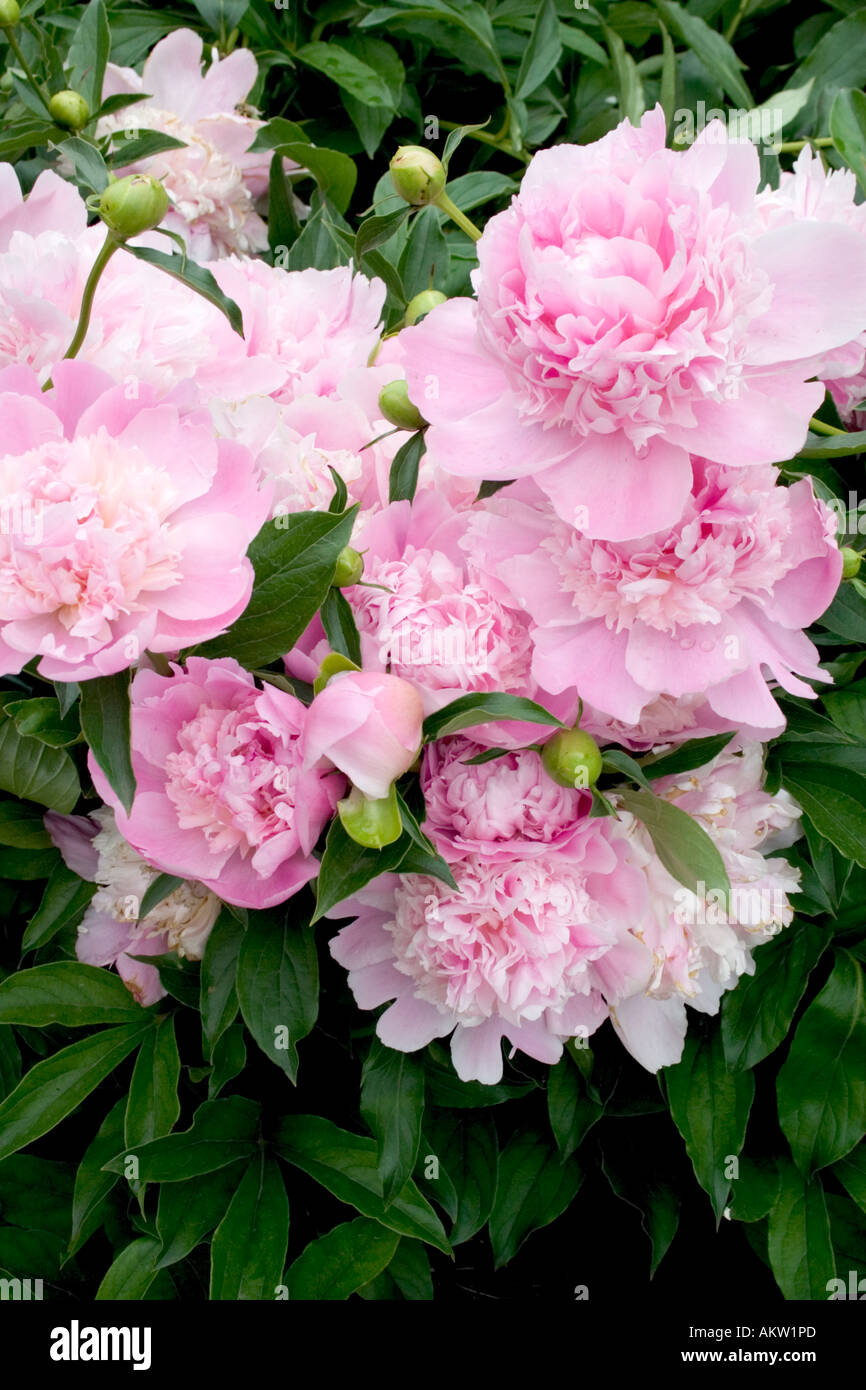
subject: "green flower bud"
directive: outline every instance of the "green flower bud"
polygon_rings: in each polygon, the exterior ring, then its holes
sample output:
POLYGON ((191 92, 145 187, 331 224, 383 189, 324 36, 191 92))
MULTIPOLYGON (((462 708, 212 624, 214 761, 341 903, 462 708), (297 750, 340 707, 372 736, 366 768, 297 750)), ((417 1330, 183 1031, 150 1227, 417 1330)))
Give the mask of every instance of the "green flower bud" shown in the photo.
POLYGON ((110 182, 102 193, 98 207, 99 214, 106 225, 122 239, 127 239, 157 226, 162 220, 169 207, 169 197, 163 185, 157 180, 149 176, 134 174, 110 182))
POLYGON ((338 556, 334 578, 332 582, 333 587, 342 588, 353 586, 361 579, 364 568, 363 556, 350 546, 345 546, 338 556))
POLYGON ((53 95, 49 102, 49 112, 53 120, 63 128, 75 131, 81 130, 87 123, 90 113, 88 104, 80 94, 72 90, 64 90, 53 95))
POLYGON ((380 799, 367 799, 357 787, 353 787, 349 796, 336 804, 341 824, 351 839, 367 848, 380 849, 398 840, 402 832, 402 824, 396 796, 396 787, 392 783, 388 796, 380 799))
POLYGON ((842 576, 843 580, 851 579, 857 576, 861 566, 861 557, 860 553, 849 547, 843 547, 841 551, 843 561, 842 576))
POLYGON ((558 731, 544 746, 541 755, 543 765, 549 776, 559 785, 571 788, 591 787, 596 783, 602 770, 602 754, 595 740, 587 733, 579 729, 558 731))
POLYGON ((421 292, 413 297, 407 306, 405 317, 405 325, 412 325, 416 323, 434 308, 447 300, 447 296, 441 292, 433 289, 428 289, 421 292))
POLYGON ((326 686, 333 675, 343 671, 358 671, 360 668, 348 658, 337 652, 332 652, 321 662, 319 670, 313 684, 314 694, 319 694, 326 686))
POLYGON ((0 28, 12 28, 17 24, 20 18, 20 7, 16 0, 0 0, 0 28))
POLYGON ((401 429, 415 431, 424 427, 426 423, 417 408, 409 399, 408 386, 405 380, 400 379, 388 383, 381 391, 378 400, 379 409, 383 417, 391 424, 401 429))
POLYGON ((446 172, 438 157, 428 148, 417 146, 401 146, 390 162, 391 178, 396 191, 405 201, 414 206, 423 206, 434 202, 445 189, 446 181, 446 172))

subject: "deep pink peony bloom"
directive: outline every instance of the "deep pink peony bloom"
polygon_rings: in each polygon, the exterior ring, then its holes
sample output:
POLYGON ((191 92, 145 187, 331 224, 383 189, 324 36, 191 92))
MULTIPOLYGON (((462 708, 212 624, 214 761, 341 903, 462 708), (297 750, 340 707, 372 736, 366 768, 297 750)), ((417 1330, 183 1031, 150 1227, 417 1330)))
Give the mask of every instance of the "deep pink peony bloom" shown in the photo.
POLYGON ((562 518, 593 538, 627 540, 675 525, 691 490, 691 452, 731 466, 767 464, 793 455, 804 443, 808 421, 824 396, 821 384, 807 382, 814 358, 852 340, 866 321, 866 241, 854 228, 806 218, 767 230, 755 205, 760 161, 751 142, 728 142, 720 123, 710 125, 687 152, 666 150, 664 113, 656 107, 635 130, 627 121, 590 146, 559 145, 534 156, 510 209, 490 219, 478 244, 479 268, 472 277, 478 300, 452 299, 401 335, 410 394, 431 424, 427 448, 448 471, 492 480, 534 476, 562 518))
MULTIPOLYGON (((108 64, 102 98, 122 93, 147 94, 150 100, 132 105, 99 121, 99 135, 125 130, 134 136, 140 129, 156 130, 184 142, 184 147, 154 155, 123 167, 118 173, 142 172, 163 181, 173 204, 162 225, 182 235, 195 259, 205 260, 233 253, 254 254, 267 249, 267 230, 255 209, 255 201, 267 192, 270 151, 248 152, 261 122, 242 107, 257 78, 257 62, 250 49, 241 47, 213 63, 202 76, 202 38, 187 28, 174 30, 154 46, 139 76, 133 69, 108 64)), ((286 160, 286 168, 299 167, 286 160)))
POLYGON ((417 691, 404 680, 389 674, 347 671, 335 674, 309 707, 301 741, 301 753, 305 769, 335 765, 368 797, 381 798, 387 795, 392 782, 408 770, 419 754, 422 738, 423 706, 417 691))
POLYGON ((664 739, 665 706, 655 702, 669 696, 673 733, 684 727, 677 711, 680 700, 689 702, 686 723, 705 723, 708 714, 724 727, 749 728, 757 738, 778 734, 785 722, 767 683, 769 676, 793 694, 814 699, 814 691, 799 676, 822 681, 818 652, 802 631, 824 611, 834 596, 842 572, 833 512, 815 497, 808 479, 782 488, 772 468, 735 469, 694 459, 695 488, 676 527, 630 542, 593 541, 559 520, 543 498, 534 505, 503 495, 475 517, 469 550, 478 565, 487 565, 533 618, 534 675, 542 685, 557 692, 575 687, 597 715, 637 726, 646 715, 654 738, 664 739))
POLYGON ((4 423, 0 457, 0 486, 4 523, 0 531, 0 673, 16 672, 37 655, 42 676, 69 681, 109 674, 136 664, 145 650, 172 652, 220 633, 245 609, 254 577, 245 551, 267 515, 268 496, 258 491, 251 457, 240 445, 216 439, 207 413, 182 414, 174 404, 159 403, 144 389, 133 400, 103 372, 75 361, 57 365, 54 390, 42 394, 36 376, 21 367, 0 372, 0 410, 4 423))
POLYGON ((269 685, 259 691, 252 676, 231 659, 209 660, 189 657, 186 672, 175 666, 171 678, 140 669, 132 684, 132 755, 138 790, 128 817, 91 755, 89 768, 98 791, 114 810, 120 834, 151 864, 165 872, 197 880, 226 901, 251 908, 267 908, 287 899, 318 874, 318 864, 311 853, 344 788, 344 779, 332 771, 305 770, 301 764, 300 739, 306 719, 306 708, 294 697, 269 685))

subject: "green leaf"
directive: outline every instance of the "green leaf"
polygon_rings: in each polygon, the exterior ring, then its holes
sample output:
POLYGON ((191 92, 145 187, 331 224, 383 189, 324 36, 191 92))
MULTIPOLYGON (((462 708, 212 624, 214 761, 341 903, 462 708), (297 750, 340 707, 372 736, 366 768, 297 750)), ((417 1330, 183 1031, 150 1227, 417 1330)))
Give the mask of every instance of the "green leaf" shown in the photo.
POLYGON ((866 1214, 866 1140, 857 1146, 843 1159, 833 1166, 833 1172, 862 1211, 866 1214))
POLYGON ((438 1110, 429 1117, 425 1127, 424 1146, 421 1156, 425 1173, 431 1169, 435 1175, 425 1179, 425 1190, 445 1207, 454 1222, 448 1238, 453 1246, 467 1241, 482 1228, 490 1217, 497 1189, 499 1161, 496 1127, 490 1114, 470 1117, 438 1110), (438 1173, 430 1163, 431 1159, 437 1160, 438 1173))
POLYGON ((639 70, 634 59, 626 49, 623 39, 607 26, 604 26, 605 37, 611 56, 618 92, 619 109, 623 118, 637 126, 645 109, 645 99, 639 70))
POLYGON ((359 261, 367 253, 387 242, 406 221, 412 210, 409 205, 405 204, 391 214, 370 217, 361 223, 356 234, 355 243, 355 258, 359 261))
POLYGON ((243 1025, 239 1018, 221 1034, 214 1046, 212 1057, 212 1067, 208 1082, 208 1099, 215 1099, 226 1084, 241 1072, 246 1064, 247 1052, 243 1025))
POLYGON ((62 149, 73 165, 77 182, 98 195, 105 189, 109 181, 110 171, 99 149, 88 140, 76 136, 72 136, 62 142, 62 149))
POLYGON ((769 1214, 768 1249, 772 1271, 785 1298, 791 1300, 826 1300, 828 1282, 836 1275, 827 1210, 823 1189, 817 1176, 807 1181, 790 1161, 783 1159, 780 1169, 780 1188, 777 1200, 769 1214))
POLYGON ((75 682, 66 682, 54 681, 54 687, 56 692, 61 720, 65 720, 67 714, 80 697, 80 685, 75 682))
POLYGON ((862 190, 866 192, 866 96, 861 90, 843 89, 837 93, 831 110, 829 128, 835 147, 855 174, 862 190))
POLYGON ((281 515, 266 523, 248 550, 256 577, 249 605, 225 635, 211 640, 197 649, 198 654, 208 657, 231 656, 249 669, 261 667, 286 654, 292 648, 324 601, 330 588, 340 551, 349 543, 357 510, 356 506, 343 513, 311 512, 281 515))
POLYGON ((17 801, 0 801, 0 845, 23 850, 40 850, 52 847, 52 842, 44 825, 43 814, 34 806, 30 806, 17 801))
POLYGON ((650 1275, 652 1279, 677 1233, 679 1223, 680 1195, 659 1172, 647 1172, 645 1162, 614 1163, 606 1147, 602 1159, 602 1169, 614 1193, 624 1202, 640 1213, 642 1228, 651 1244, 650 1275))
POLYGON ((332 41, 308 43, 295 50, 292 57, 327 76, 341 88, 367 106, 393 109, 392 97, 387 84, 374 69, 346 49, 332 41))
POLYGON ((420 461, 426 451, 426 445, 424 431, 417 431, 398 450, 391 463, 389 478, 389 503, 405 500, 413 501, 417 484, 420 461))
POLYGON ((161 1247, 156 1267, 161 1269, 186 1258, 217 1225, 224 1216, 246 1166, 243 1159, 222 1168, 186 1181, 165 1183, 160 1186, 156 1225, 161 1247))
POLYGON ((756 1084, 752 1072, 730 1073, 726 1065, 720 1030, 716 1029, 708 1038, 687 1035, 681 1060, 677 1065, 665 1068, 663 1074, 672 1118, 684 1140, 696 1177, 711 1199, 718 1225, 730 1193, 732 1179, 725 1174, 732 1166, 730 1161, 740 1156, 756 1084))
POLYGON ((699 886, 704 884, 704 894, 711 892, 729 894, 731 887, 727 872, 718 849, 707 833, 697 821, 673 803, 651 793, 620 789, 617 794, 625 809, 633 814, 645 826, 661 863, 675 879, 700 897, 699 886))
POLYGON ((319 979, 315 935, 310 926, 291 917, 290 909, 250 912, 248 926, 240 946, 236 983, 237 996, 244 1021, 261 1049, 295 1084, 298 1070, 297 1042, 309 1034, 315 1024, 318 1012, 319 979))
POLYGON ((130 671, 123 671, 116 674, 82 682, 80 689, 80 712, 81 728, 96 761, 128 815, 131 809, 136 788, 130 749, 130 671))
POLYGON ((217 1041, 237 1016, 238 1004, 235 984, 238 958, 245 931, 229 910, 223 909, 209 934, 201 967, 200 980, 200 1007, 203 1031, 211 1058, 217 1041))
POLYGON ((812 459, 841 458, 866 452, 866 431, 851 431, 844 434, 827 436, 823 434, 815 434, 810 431, 807 435, 806 443, 796 456, 797 459, 812 459))
POLYGON ((104 969, 74 961, 61 961, 16 972, 0 982, 0 1023, 14 1023, 43 1028, 56 1023, 69 1027, 140 1021, 143 1012, 120 978, 104 969))
POLYGON ((262 1152, 251 1161, 224 1216, 214 1234, 211 1252, 210 1300, 272 1300, 277 1286, 282 1280, 289 1230, 289 1204, 279 1164, 262 1152))
POLYGON ((21 1078, 21 1058, 12 1027, 5 1025, 0 1027, 0 1100, 4 1099, 15 1089, 21 1078))
POLYGON ((521 100, 527 98, 544 82, 560 60, 562 50, 557 13, 553 0, 543 0, 537 11, 529 43, 524 52, 514 87, 514 99, 521 100))
POLYGON ((273 256, 277 257, 283 248, 288 249, 294 242, 300 233, 300 224, 296 210, 290 185, 285 175, 282 157, 275 153, 270 160, 267 225, 269 248, 273 256))
POLYGON ((449 1061, 444 1066, 430 1060, 431 1047, 425 1064, 427 1075, 427 1098, 430 1105, 449 1108, 485 1108, 501 1104, 508 1100, 521 1098, 535 1088, 532 1083, 517 1085, 505 1083, 490 1085, 475 1081, 463 1082, 458 1078, 449 1061))
POLYGON ((138 912, 138 920, 142 921, 168 896, 184 883, 184 879, 167 873, 159 873, 148 886, 140 902, 138 912))
POLYGON ((862 87, 866 79, 866 16, 861 8, 857 8, 826 31, 810 49, 805 60, 793 73, 788 82, 788 88, 798 88, 810 82, 814 84, 812 97, 801 118, 801 128, 807 131, 817 128, 812 124, 822 111, 825 115, 836 91, 842 88, 862 87))
POLYGON ((756 1160, 741 1155, 738 1171, 734 1181, 731 1201, 733 1219, 746 1222, 756 1222, 764 1219, 776 1204, 781 1181, 779 1169, 775 1160, 764 1158, 756 1160))
POLYGON ((286 1117, 278 1130, 276 1146, 281 1157, 302 1170, 344 1202, 356 1207, 361 1213, 402 1234, 423 1240, 446 1253, 450 1253, 450 1247, 440 1221, 413 1182, 408 1182, 401 1193, 387 1207, 382 1199, 375 1141, 358 1136, 341 1129, 321 1116, 299 1116, 286 1117))
MULTIPOLYGON (((67 1164, 29 1155, 11 1155, 0 1162, 0 1205, 4 1225, 13 1225, 33 1233, 49 1233, 60 1238, 64 1246, 69 1224, 69 1208, 73 1190, 73 1171, 67 1164)), ((0 1255, 0 1265, 7 1263, 0 1255)))
POLYGON ((180 1114, 180 1104, 177 1092, 180 1075, 180 1061, 175 1034, 175 1024, 173 1015, 162 1015, 144 1040, 138 1053, 129 1090, 123 1141, 128 1151, 170 1133, 180 1114))
POLYGON ((238 26, 249 8, 250 0, 193 0, 195 7, 216 35, 220 38, 221 46, 224 46, 228 37, 238 26))
POLYGON ((298 142, 277 145, 275 153, 282 158, 288 158, 304 168, 315 180, 323 196, 342 214, 347 211, 357 180, 357 169, 353 160, 347 155, 339 151, 298 142))
POLYGON ((114 144, 108 162, 114 170, 167 151, 186 147, 186 142, 153 129, 142 129, 133 136, 131 130, 115 131, 114 144))
POLYGON ((527 1131, 516 1133, 500 1157, 498 1185, 489 1223, 489 1228, 495 1268, 500 1268, 514 1256, 525 1239, 534 1231, 552 1222, 564 1212, 576 1195, 582 1180, 582 1172, 573 1157, 562 1163, 559 1156, 538 1133, 527 1131))
POLYGON ((564 1056, 561 1061, 549 1069, 547 1089, 548 1115, 561 1160, 565 1161, 575 1152, 591 1128, 604 1114, 604 1106, 585 1094, 581 1078, 570 1056, 564 1056))
POLYGON ((667 25, 695 54, 707 70, 736 105, 750 109, 756 104, 742 76, 742 64, 728 41, 696 14, 690 13, 674 0, 655 0, 655 5, 667 25))
POLYGON ((415 1056, 388 1048, 374 1037, 363 1068, 360 1102, 361 1114, 376 1139, 378 1147, 378 1165, 385 1205, 389 1204, 403 1189, 413 1172, 418 1154, 424 1110, 425 1083, 423 1067, 415 1056))
POLYGON ((755 975, 741 977, 736 988, 724 994, 722 1006, 722 1036, 727 1064, 734 1070, 750 1069, 771 1054, 785 1038, 813 970, 830 940, 825 929, 796 922, 776 939, 762 946, 755 954, 755 975))
POLYGON ((442 282, 447 274, 450 263, 450 250, 442 229, 442 213, 431 205, 417 211, 412 223, 411 230, 398 262, 398 270, 407 300, 437 282, 442 282))
POLYGON ((73 743, 78 739, 80 732, 78 718, 74 711, 68 711, 66 716, 61 716, 59 702, 52 697, 40 697, 35 699, 14 700, 6 704, 5 711, 12 719, 21 734, 34 737, 53 747, 63 747, 73 743))
MULTIPOLYGON (((240 1097, 229 1097, 204 1102, 195 1113, 190 1129, 155 1139, 136 1148, 134 1156, 138 1159, 138 1181, 174 1182, 212 1172, 252 1153, 258 1128, 259 1107, 250 1100, 240 1097)), ((128 1158, 134 1155, 122 1151, 104 1165, 107 1171, 125 1174, 128 1158)))
POLYGON ((41 1137, 77 1108, 81 1103, 120 1063, 141 1041, 153 1024, 152 1018, 145 1014, 140 1021, 101 1031, 63 1049, 33 1066, 15 1089, 0 1105, 0 1158, 17 1151, 41 1137))
POLYGON ((106 1116, 93 1140, 87 1149, 76 1172, 72 1206, 72 1222, 68 1254, 73 1255, 89 1238, 102 1222, 108 1197, 118 1181, 117 1174, 103 1172, 103 1164, 115 1154, 124 1142, 124 1120, 128 1097, 124 1095, 119 1099, 106 1116))
POLYGON ((151 1236, 144 1236, 134 1240, 120 1252, 105 1275, 95 1295, 96 1301, 139 1301, 144 1299, 157 1274, 157 1266, 160 1250, 160 1242, 151 1236))
POLYGON ((640 765, 628 754, 624 750, 616 748, 604 748, 603 753, 603 764, 606 772, 623 775, 634 781, 651 793, 652 789, 640 765))
POLYGON ((866 644, 866 604, 855 588, 850 584, 846 583, 841 585, 833 601, 820 618, 820 624, 836 635, 861 644, 866 644))
MULTIPOLYGON (((643 762, 642 767, 647 778, 651 781, 661 777, 705 767, 724 749, 734 736, 732 732, 686 741, 670 752, 643 762)), ((608 756, 607 749, 604 756, 608 756)))
POLYGON ((463 695, 427 717, 423 727, 425 740, 430 741, 489 721, 511 720, 559 727, 563 727, 561 721, 534 701, 502 692, 491 692, 463 695))
POLYGON ((847 951, 839 951, 829 980, 800 1020, 789 1054, 777 1078, 779 1123, 790 1145, 795 1162, 804 1174, 827 1166, 848 1154, 866 1133, 866 1073, 862 1064, 866 1049, 866 1008, 862 967, 847 951))
POLYGON ((381 873, 395 871, 412 845, 407 835, 380 850, 365 848, 350 838, 337 817, 329 828, 316 886, 317 898, 316 909, 312 919, 314 923, 381 873))
POLYGON ((146 247, 131 244, 123 243, 123 248, 137 259, 154 266, 194 291, 221 311, 228 320, 232 328, 239 336, 244 337, 242 313, 238 305, 224 293, 210 271, 184 256, 179 254, 169 254, 146 247))
POLYGON ((53 748, 36 738, 22 735, 12 720, 3 714, 0 718, 0 790, 64 813, 72 811, 80 795, 80 786, 75 764, 63 748, 53 748))
POLYGON ((360 639, 353 611, 343 594, 338 588, 331 587, 320 609, 320 618, 327 638, 332 650, 345 656, 360 668, 362 661, 360 639))
POLYGON ((104 0, 90 0, 82 14, 67 54, 68 88, 80 92, 84 98, 91 112, 96 112, 101 102, 104 76, 111 49, 111 36, 104 0))
POLYGON ((390 1263, 400 1241, 399 1234, 364 1216, 334 1228, 325 1235, 310 1242, 288 1270, 286 1279, 291 1299, 311 1301, 331 1301, 344 1300, 382 1272, 390 1263))
POLYGON ((784 784, 806 813, 817 831, 844 855, 862 867, 866 867, 866 781, 839 768, 816 762, 798 763, 784 766, 783 775, 784 784))

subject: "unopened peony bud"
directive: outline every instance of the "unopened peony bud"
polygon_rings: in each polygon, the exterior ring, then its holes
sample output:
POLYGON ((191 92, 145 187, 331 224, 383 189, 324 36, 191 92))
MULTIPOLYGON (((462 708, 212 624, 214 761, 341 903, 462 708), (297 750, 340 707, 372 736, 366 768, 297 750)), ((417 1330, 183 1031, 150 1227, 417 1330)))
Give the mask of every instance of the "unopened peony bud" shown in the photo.
POLYGON ((157 226, 162 220, 169 207, 169 197, 163 185, 157 180, 148 176, 135 174, 110 182, 101 195, 98 210, 102 219, 110 229, 123 239, 132 237, 157 226))
POLYGON ((387 384, 380 393, 378 400, 379 409, 383 417, 390 423, 400 429, 415 431, 423 428, 427 423, 409 398, 406 380, 398 379, 387 384))
POLYGON ((447 296, 441 292, 433 289, 428 289, 416 294, 408 303, 405 315, 405 324, 410 326, 416 323, 434 308, 447 301, 447 296))
POLYGON ((595 740, 587 733, 579 729, 558 731, 544 746, 541 753, 542 763, 549 776, 559 785, 571 788, 590 787, 596 783, 602 770, 602 754, 595 740))
POLYGON ((434 202, 445 189, 446 181, 446 172, 440 160, 431 150, 418 146, 401 146, 390 162, 391 178, 396 191, 405 201, 414 206, 423 206, 434 202))
POLYGON ((340 821, 348 836, 357 843, 368 848, 380 849, 398 840, 403 831, 396 795, 396 788, 392 785, 388 794, 384 798, 369 799, 357 787, 353 787, 348 797, 337 802, 337 808, 340 821))
POLYGON ((388 797, 392 782, 412 766, 422 743, 424 710, 421 698, 414 686, 393 675, 359 671, 336 672, 309 706, 302 736, 304 766, 319 768, 329 763, 338 768, 370 799, 388 797))
POLYGON ((345 546, 338 557, 332 586, 339 588, 349 587, 357 584, 363 575, 364 565, 363 558, 359 552, 349 546, 345 546))
POLYGON ((18 23, 20 16, 20 7, 15 0, 0 0, 0 28, 12 28, 18 23))
POLYGON ((856 551, 849 547, 843 547, 841 553, 843 561, 842 576, 843 580, 851 579, 857 576, 861 567, 861 555, 856 551))
POLYGON ((87 124, 90 114, 88 103, 80 94, 72 90, 64 90, 53 95, 49 102, 49 112, 53 120, 60 126, 66 129, 76 131, 80 130, 87 124))

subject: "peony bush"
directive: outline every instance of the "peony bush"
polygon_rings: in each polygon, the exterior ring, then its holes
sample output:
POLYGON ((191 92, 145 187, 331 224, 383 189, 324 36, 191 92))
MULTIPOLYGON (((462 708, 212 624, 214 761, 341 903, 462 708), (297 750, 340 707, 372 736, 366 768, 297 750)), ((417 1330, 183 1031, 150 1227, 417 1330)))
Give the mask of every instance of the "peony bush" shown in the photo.
POLYGON ((866 1020, 862 902, 866 884, 866 584, 859 578, 866 397, 866 11, 829 5, 797 22, 771 61, 765 56, 769 5, 390 4, 377 8, 186 4, 171 13, 96 0, 40 6, 1 3, 0 171, 0 1280, 76 1301, 410 1300, 539 1297, 618 1302, 620 1277, 645 1300, 672 1300, 701 1264, 705 1295, 836 1302, 866 1287, 866 1020))

